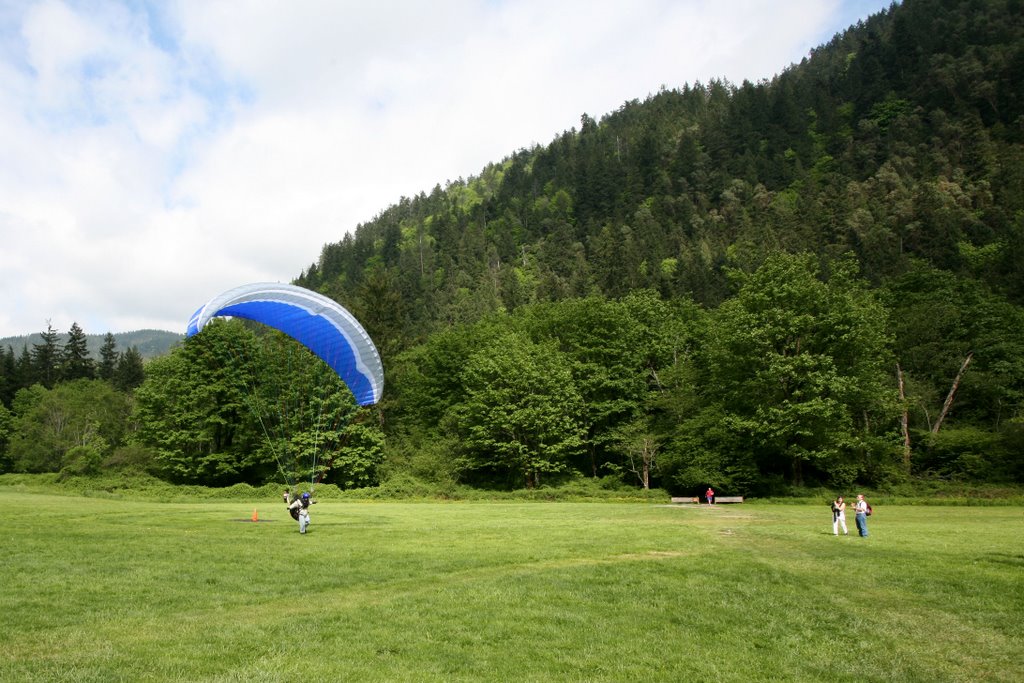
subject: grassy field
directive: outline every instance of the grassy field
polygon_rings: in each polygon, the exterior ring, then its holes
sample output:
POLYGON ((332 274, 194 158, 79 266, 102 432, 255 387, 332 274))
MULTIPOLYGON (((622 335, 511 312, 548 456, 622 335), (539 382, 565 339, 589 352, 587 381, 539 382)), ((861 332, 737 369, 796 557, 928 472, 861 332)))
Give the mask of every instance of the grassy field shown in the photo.
POLYGON ((0 681, 684 681, 1024 681, 1024 510, 1020 507, 877 507, 868 540, 852 536, 833 538, 828 507, 756 504, 704 507, 601 503, 377 503, 323 502, 313 507, 311 532, 303 537, 277 501, 166 503, 39 495, 0 489, 0 681))

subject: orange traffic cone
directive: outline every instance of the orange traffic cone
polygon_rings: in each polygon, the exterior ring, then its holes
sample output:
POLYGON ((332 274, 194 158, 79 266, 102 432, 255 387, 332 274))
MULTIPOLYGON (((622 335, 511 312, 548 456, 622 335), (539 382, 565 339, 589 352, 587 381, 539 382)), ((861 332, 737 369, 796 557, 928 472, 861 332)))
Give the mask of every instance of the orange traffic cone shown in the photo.
POLYGON ((258 513, 256 509, 254 509, 251 519, 254 523, 259 521, 258 517, 258 513))

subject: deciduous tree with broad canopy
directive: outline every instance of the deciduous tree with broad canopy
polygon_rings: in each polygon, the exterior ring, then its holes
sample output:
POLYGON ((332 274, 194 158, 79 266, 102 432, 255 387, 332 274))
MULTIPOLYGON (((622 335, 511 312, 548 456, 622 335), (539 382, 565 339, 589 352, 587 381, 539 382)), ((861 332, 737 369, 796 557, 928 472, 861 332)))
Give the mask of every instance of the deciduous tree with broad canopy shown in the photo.
MULTIPOLYGON (((824 273, 814 255, 772 254, 753 274, 734 273, 739 292, 715 311, 697 358, 700 394, 708 399, 703 410, 714 410, 720 423, 746 443, 761 473, 781 476, 798 485, 808 464, 842 484, 871 468, 873 461, 889 461, 896 446, 893 425, 898 412, 885 308, 859 277, 852 261, 833 261, 824 273)), ((707 425, 698 415, 689 426, 707 425)))
POLYGON ((579 453, 583 446, 585 431, 580 422, 583 406, 566 359, 550 344, 536 344, 521 333, 510 331, 499 336, 467 358, 462 375, 465 398, 451 408, 444 418, 444 428, 461 436, 461 464, 466 471, 480 470, 504 474, 511 480, 517 478, 529 487, 539 485, 543 475, 566 471, 571 457, 579 453))

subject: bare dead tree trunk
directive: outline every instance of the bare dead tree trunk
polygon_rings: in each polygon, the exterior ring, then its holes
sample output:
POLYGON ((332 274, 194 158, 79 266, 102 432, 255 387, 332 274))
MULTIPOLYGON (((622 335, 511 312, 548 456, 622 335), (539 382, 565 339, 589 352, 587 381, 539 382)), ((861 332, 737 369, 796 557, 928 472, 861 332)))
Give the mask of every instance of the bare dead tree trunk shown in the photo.
POLYGON ((655 464, 655 460, 659 445, 656 440, 648 435, 644 435, 639 438, 639 441, 627 446, 627 454, 629 459, 630 469, 638 478, 644 490, 649 490, 651 472, 655 464), (635 457, 639 457, 640 462, 638 467, 635 457))
POLYGON ((909 431, 909 411, 906 402, 903 372, 897 362, 896 367, 900 402, 902 407, 901 422, 901 428, 903 439, 903 463, 905 472, 909 474, 911 470, 911 443, 909 431))
POLYGON ((942 423, 951 407, 956 392, 963 376, 973 356, 973 352, 969 352, 955 378, 949 393, 945 401, 941 412, 936 422, 932 428, 932 433, 936 435, 939 431, 942 423))

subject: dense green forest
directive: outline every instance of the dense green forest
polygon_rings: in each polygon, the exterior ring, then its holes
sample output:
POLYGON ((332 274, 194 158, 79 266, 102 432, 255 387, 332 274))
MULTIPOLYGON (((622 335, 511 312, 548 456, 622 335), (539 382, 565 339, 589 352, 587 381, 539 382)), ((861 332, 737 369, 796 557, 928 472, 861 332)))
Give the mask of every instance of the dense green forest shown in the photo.
POLYGON ((46 407, 71 385, 100 394, 102 379, 40 376, 46 351, 37 346, 20 361, 10 349, 4 359, 0 466, 17 472, 140 466, 173 481, 225 484, 298 476, 291 454, 328 449, 311 475, 347 488, 404 479, 492 488, 530 487, 582 477, 689 493, 711 484, 722 493, 768 494, 796 485, 883 485, 912 478, 1024 481, 1024 124, 1024 4, 1016 0, 906 0, 844 32, 768 82, 701 82, 659 92, 556 136, 550 144, 517 151, 479 174, 396 203, 331 245, 295 281, 342 302, 366 326, 382 354, 387 375, 385 400, 372 410, 333 400, 329 429, 321 424, 327 393, 290 378, 297 372, 282 339, 236 322, 219 325, 148 365, 142 386, 110 386, 125 405, 121 431, 109 428, 83 461, 80 444, 66 438, 45 457, 33 455, 48 434, 46 407), (269 430, 261 406, 283 405, 269 430), (25 383, 26 368, 35 368, 38 385, 25 383))

